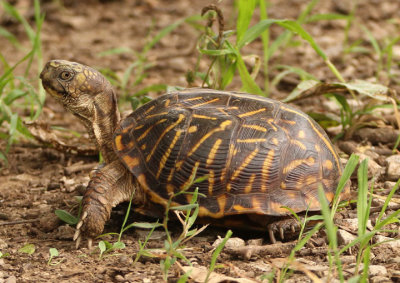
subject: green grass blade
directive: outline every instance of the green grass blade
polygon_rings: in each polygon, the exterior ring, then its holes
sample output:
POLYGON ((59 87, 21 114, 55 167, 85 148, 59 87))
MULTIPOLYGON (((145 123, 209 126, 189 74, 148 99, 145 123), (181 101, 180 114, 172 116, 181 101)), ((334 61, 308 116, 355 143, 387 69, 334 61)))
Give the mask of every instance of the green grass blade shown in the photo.
POLYGON ((240 42, 246 31, 249 25, 255 8, 256 2, 255 0, 239 0, 239 11, 237 20, 236 24, 237 38, 237 43, 240 42))
POLYGON ((399 179, 394 186, 387 197, 386 198, 378 217, 376 221, 376 223, 379 223, 381 220, 385 212, 388 205, 394 194, 397 190, 399 187, 400 183, 400 179, 399 179))
POLYGON ((233 234, 231 230, 228 230, 224 238, 220 244, 217 247, 213 253, 212 256, 209 269, 206 277, 205 282, 208 282, 209 277, 215 268, 215 265, 218 257, 225 245, 228 240, 232 235, 233 234))
POLYGON ((14 6, 10 4, 5 1, 2 1, 5 12, 11 16, 15 19, 22 24, 32 44, 34 42, 35 34, 35 32, 34 31, 26 20, 18 11, 14 6))
POLYGON ((314 22, 324 20, 350 20, 348 19, 352 16, 348 15, 346 15, 335 13, 327 13, 325 14, 316 14, 308 17, 306 21, 307 22, 314 22))
POLYGON ((164 37, 170 33, 174 30, 186 20, 187 19, 180 19, 174 23, 164 28, 155 35, 150 42, 147 43, 144 47, 141 53, 143 55, 145 54, 152 48, 164 37))
POLYGON ((368 158, 362 161, 358 170, 358 193, 357 206, 358 228, 358 235, 363 236, 366 232, 366 228, 367 220, 369 215, 368 210, 367 195, 368 197, 368 179, 367 175, 368 165, 368 158))
POLYGON ((8 32, 5 28, 1 27, 0 28, 0 36, 5 38, 9 41, 16 47, 20 49, 21 47, 21 45, 18 40, 12 33, 8 32))

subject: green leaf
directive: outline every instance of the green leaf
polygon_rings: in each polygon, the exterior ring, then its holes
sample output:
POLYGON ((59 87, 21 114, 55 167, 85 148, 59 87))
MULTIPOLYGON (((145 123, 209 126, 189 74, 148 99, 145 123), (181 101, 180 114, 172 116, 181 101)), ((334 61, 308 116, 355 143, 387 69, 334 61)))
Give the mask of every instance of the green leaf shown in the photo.
POLYGON ((225 245, 228 240, 232 235, 233 234, 231 230, 228 230, 223 240, 222 241, 213 252, 210 264, 205 281, 206 282, 208 282, 209 277, 215 268, 216 263, 217 259, 225 245))
POLYGON ((68 224, 73 225, 77 224, 79 220, 79 219, 68 212, 64 210, 55 210, 55 213, 59 218, 60 219, 68 224))
POLYGON ((159 227, 162 227, 162 224, 160 223, 155 223, 139 222, 135 222, 131 224, 130 225, 130 226, 138 228, 147 229, 151 229, 159 227))
POLYGON ((18 251, 18 252, 23 253, 25 253, 29 255, 33 254, 35 252, 35 248, 34 244, 26 244, 25 246, 21 247, 18 251))
POLYGON ((262 95, 264 94, 257 84, 254 80, 249 73, 243 60, 239 52, 237 52, 237 65, 240 77, 241 77, 243 91, 254 94, 262 95))
POLYGON ((120 241, 116 242, 115 242, 112 247, 114 250, 118 250, 123 249, 126 247, 124 243, 120 241))
POLYGON ((15 100, 26 95, 27 95, 28 92, 20 89, 14 89, 7 93, 7 94, 4 98, 4 103, 7 105, 9 105, 15 100))
POLYGON ((50 248, 49 250, 50 256, 51 258, 59 256, 59 253, 57 249, 55 248, 50 248))
POLYGON ((217 49, 219 50, 211 49, 199 49, 199 52, 206 55, 213 56, 224 56, 230 54, 235 54, 235 52, 229 49, 217 49))
POLYGON ((350 90, 356 91, 358 93, 362 95, 365 95, 375 99, 383 101, 387 101, 389 97, 385 94, 387 94, 389 90, 387 87, 380 84, 371 83, 367 81, 361 80, 357 80, 347 83, 337 83, 337 85, 340 85, 345 87, 350 90))
POLYGON ((174 210, 187 211, 197 207, 199 205, 197 204, 188 204, 186 205, 176 206, 169 208, 172 210, 174 210))
POLYGON ((105 241, 100 241, 98 244, 98 246, 100 250, 101 254, 105 252, 107 249, 105 241))

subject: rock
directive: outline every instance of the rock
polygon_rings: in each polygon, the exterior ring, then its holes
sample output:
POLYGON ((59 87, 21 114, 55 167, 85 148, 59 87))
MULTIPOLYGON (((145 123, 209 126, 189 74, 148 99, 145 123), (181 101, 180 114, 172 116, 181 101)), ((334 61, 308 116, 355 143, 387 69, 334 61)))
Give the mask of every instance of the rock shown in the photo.
POLYGON ((251 239, 247 241, 247 244, 250 245, 261 246, 263 243, 263 239, 261 238, 257 239, 251 239))
POLYGON ((373 277, 374 276, 386 276, 388 272, 385 266, 377 265, 370 265, 369 268, 369 275, 373 277))
POLYGON ((374 242, 376 243, 382 243, 381 246, 382 245, 389 247, 393 249, 400 249, 400 239, 395 239, 387 237, 380 235, 376 235, 374 238, 374 242), (390 242, 386 242, 384 241, 388 241, 390 242), (381 242, 385 242, 384 244, 381 242))
POLYGON ((44 232, 50 232, 57 228, 57 227, 61 225, 62 222, 61 221, 54 213, 50 213, 40 218, 39 225, 38 225, 40 230, 44 232))
MULTIPOLYGON (((357 233, 358 229, 358 219, 356 218, 352 218, 348 219, 345 219, 341 220, 341 224, 347 226, 352 232, 357 233)), ((367 229, 372 230, 373 228, 371 220, 367 220, 367 229)))
POLYGON ((372 277, 369 282, 374 283, 381 283, 392 282, 389 278, 382 276, 374 276, 376 277, 372 277))
POLYGON ((15 276, 11 276, 7 278, 7 280, 6 278, 4 282, 7 283, 16 283, 17 281, 15 276))
POLYGON ((363 153, 359 153, 360 161, 360 162, 366 159, 368 159, 368 179, 371 179, 372 177, 376 177, 374 178, 377 179, 384 173, 384 168, 381 166, 376 162, 369 156, 363 153))
POLYGON ((63 225, 58 227, 56 235, 56 238, 62 240, 69 240, 73 238, 75 232, 75 228, 72 227, 68 225, 63 225))
POLYGON ((397 181, 400 177, 400 155, 393 155, 387 158, 386 157, 387 169, 387 173, 386 171, 387 177, 390 181, 397 181))
POLYGON ((2 239, 0 237, 0 251, 1 249, 4 253, 4 250, 8 248, 8 244, 2 239))
POLYGON ((341 256, 340 258, 342 262, 342 263, 347 264, 355 263, 356 261, 356 256, 352 255, 343 255, 345 256, 341 256))
MULTIPOLYGON (((391 263, 400 264, 400 257, 398 256, 390 259, 389 260, 388 262, 391 263)), ((398 271, 399 275, 400 277, 400 271, 398 271)))
MULTIPOLYGON (((160 231, 156 230, 149 236, 151 237, 147 240, 155 241, 154 240, 158 241, 162 241, 166 239, 166 234, 164 231, 160 231)), ((136 237, 142 240, 146 239, 149 233, 149 230, 147 229, 135 229, 134 233, 135 237, 136 237)))
POLYGON ((384 189, 387 190, 392 190, 396 183, 396 182, 389 181, 385 181, 384 184, 384 189))
POLYGON ((353 240, 357 237, 352 234, 344 230, 340 229, 337 231, 338 243, 340 245, 346 245, 353 241, 353 240))
MULTIPOLYGON (((236 237, 228 239, 228 240, 225 245, 226 248, 234 248, 241 247, 245 246, 245 242, 243 239, 236 237)), ((217 247, 223 240, 223 238, 218 238, 212 245, 213 247, 217 247)))
POLYGON ((125 280, 123 276, 119 274, 118 273, 115 277, 115 280, 118 282, 125 282, 125 280))

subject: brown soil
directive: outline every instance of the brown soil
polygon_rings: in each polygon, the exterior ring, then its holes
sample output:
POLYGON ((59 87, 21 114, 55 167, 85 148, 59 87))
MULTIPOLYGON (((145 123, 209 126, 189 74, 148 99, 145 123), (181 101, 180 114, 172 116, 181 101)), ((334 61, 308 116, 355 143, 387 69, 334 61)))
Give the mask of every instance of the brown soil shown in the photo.
MULTIPOLYGON (((63 152, 34 141, 25 141, 12 146, 8 156, 10 166, 1 168, 0 179, 0 252, 10 254, 0 259, 0 282, 139 282, 161 282, 160 258, 142 257, 138 262, 132 263, 139 248, 138 239, 143 239, 147 232, 133 229, 124 233, 122 239, 127 248, 114 252, 100 258, 98 248, 91 251, 84 248, 75 251, 72 239, 74 228, 60 222, 53 212, 57 209, 63 209, 76 214, 78 205, 74 197, 81 195, 89 179, 90 168, 97 165, 98 156, 63 152), (36 251, 30 255, 18 251, 27 243, 34 244, 36 251), (48 266, 49 248, 56 248, 60 254, 48 266), (75 172, 70 172, 71 166, 81 167, 75 172)), ((198 14, 209 1, 147 0, 93 1, 64 1, 64 6, 55 1, 43 1, 42 8, 47 15, 42 31, 43 59, 63 59, 80 62, 99 68, 107 68, 121 75, 136 57, 133 53, 100 57, 99 52, 123 46, 139 52, 148 40, 163 28, 184 17, 198 14)), ((154 84, 186 86, 185 73, 195 68, 198 54, 193 47, 200 32, 185 24, 163 39, 147 55, 152 65, 141 83, 129 91, 133 91, 154 84)), ((359 130, 346 141, 337 144, 345 160, 351 152, 357 151, 375 162, 376 166, 370 165, 370 175, 376 177, 375 192, 384 199, 393 186, 389 179, 385 160, 390 154, 395 140, 379 138, 397 135, 393 111, 383 111, 378 115, 365 117, 367 123, 373 125, 370 136, 359 130), (374 135, 374 129, 379 129, 379 135, 374 135)), ((345 20, 313 22, 305 26, 342 73, 345 79, 362 79, 374 81, 379 57, 374 53, 344 53, 343 48, 345 20)), ((237 278, 237 282, 259 282, 273 270, 276 278, 292 242, 276 245, 261 253, 237 252, 226 248, 217 261, 225 265, 216 272, 237 278)), ((400 24, 400 2, 387 0, 365 0, 360 2, 354 21, 349 31, 349 43, 361 39, 368 43, 368 38, 361 26, 366 26, 380 43, 398 35, 400 24)), ((326 235, 321 230, 296 256, 299 260, 289 282, 312 282, 312 274, 329 281, 329 264, 326 256, 327 242, 326 235)), ((295 38, 299 46, 285 49, 272 58, 271 65, 280 64, 300 67, 323 81, 336 81, 324 63, 307 44, 295 38)), ((370 275, 374 282, 400 281, 400 249, 388 246, 373 248, 370 256, 371 264, 387 270, 370 275)), ((226 230, 209 227, 204 232, 187 243, 184 255, 197 267, 209 267, 213 249, 212 244, 219 236, 224 237, 226 230)), ((73 129, 83 134, 81 143, 89 145, 83 127, 49 96, 40 119, 46 125, 55 125, 73 129)), ((268 11, 271 18, 297 18, 308 0, 284 1, 272 0, 268 11)), ((398 90, 400 50, 398 43, 393 50, 392 78, 381 72, 378 81, 398 90)), ((319 2, 312 13, 349 13, 351 1, 332 1, 319 2)), ((270 90, 273 98, 284 98, 298 83, 298 77, 288 76, 270 90)), ((1 24, 16 36, 23 44, 28 41, 21 26, 0 11, 1 24)), ((358 217, 354 204, 337 214, 339 228, 356 234, 347 220, 358 217)), ((24 55, 5 39, 0 38, 2 53, 11 65, 24 55)), ((305 100, 298 104, 304 111, 323 112, 327 109, 326 98, 305 100)), ((120 205, 113 212, 112 219, 106 227, 106 232, 118 232, 127 206, 120 205)), ((233 236, 247 240, 262 239, 246 243, 258 246, 269 243, 268 236, 236 231, 233 236)), ((357 251, 356 247, 345 252, 342 259, 346 277, 350 275, 357 251)), ((225 1, 220 6, 225 14, 227 29, 234 29, 234 9, 231 2, 225 1)), ((33 11, 31 1, 17 0, 12 1, 25 16, 32 20, 33 11)), ((160 231, 149 243, 148 248, 162 248, 165 235, 160 231)), ((243 50, 247 54, 261 54, 261 42, 256 42, 243 50)), ((175 264, 169 272, 169 279, 173 282, 184 272, 175 264)), ((180 232, 180 223, 171 223, 171 230, 174 236, 180 232)), ((271 36, 276 39, 282 29, 274 27, 271 36)), ((241 87, 238 79, 229 88, 236 91, 241 87)), ((200 67, 205 72, 209 62, 202 59, 200 67)), ((382 203, 377 197, 373 202, 373 207, 380 207, 382 203)), ((60 132, 68 143, 73 142, 65 132, 60 132)), ((394 202, 387 214, 399 209, 394 202)), ((383 233, 390 238, 399 237, 394 233, 383 233)), ((388 228, 398 230, 399 224, 393 224, 388 228)), ((130 221, 138 221, 137 215, 132 215, 130 221)), ((109 236, 108 241, 115 242, 117 238, 109 236)), ((271 77, 277 74, 278 70, 272 69, 271 77)), ((362 47, 373 50, 366 42, 362 47)), ((372 213, 371 220, 376 219, 377 213, 372 213)), ((354 181, 353 190, 358 190, 354 181)), ((130 109, 126 103, 122 108, 130 109)), ((329 133, 336 133, 334 128, 329 133)), ((183 260, 180 265, 187 265, 183 260)))

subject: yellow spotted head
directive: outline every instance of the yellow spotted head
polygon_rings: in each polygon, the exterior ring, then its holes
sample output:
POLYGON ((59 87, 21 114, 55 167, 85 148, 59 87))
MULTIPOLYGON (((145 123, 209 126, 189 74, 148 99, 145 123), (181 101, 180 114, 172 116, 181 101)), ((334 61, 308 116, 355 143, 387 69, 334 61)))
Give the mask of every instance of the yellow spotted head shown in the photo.
POLYGON ((108 81, 96 70, 90 67, 78 63, 61 60, 50 60, 45 66, 40 75, 43 86, 48 93, 65 104, 71 103, 73 100, 77 100, 81 96, 94 96, 107 90, 112 87, 111 86, 108 81))
POLYGON ((61 60, 50 60, 45 66, 40 75, 43 86, 48 93, 62 103, 64 107, 72 112, 81 118, 92 120, 95 111, 94 107, 98 107, 103 114, 110 108, 111 102, 113 105, 116 99, 111 85, 101 73, 90 67, 78 63, 61 60))

